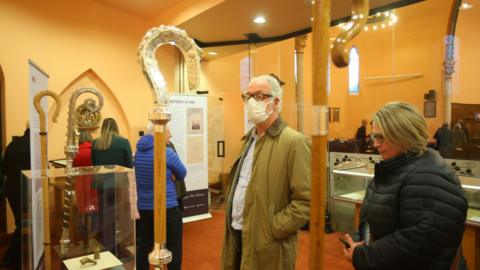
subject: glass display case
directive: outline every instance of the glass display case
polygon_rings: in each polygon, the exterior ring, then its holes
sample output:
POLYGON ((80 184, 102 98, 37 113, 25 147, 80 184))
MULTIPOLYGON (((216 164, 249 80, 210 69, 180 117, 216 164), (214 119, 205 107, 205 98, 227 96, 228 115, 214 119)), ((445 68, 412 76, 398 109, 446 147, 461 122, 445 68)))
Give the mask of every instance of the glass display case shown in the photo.
POLYGON ((135 225, 134 214, 136 210, 134 170, 119 166, 97 166, 89 167, 75 168, 67 174, 65 169, 49 169, 44 172, 40 170, 22 171, 22 269, 134 269, 135 263, 135 225), (44 245, 45 239, 44 229, 48 226, 44 221, 43 184, 48 180, 48 210, 50 245, 44 245))
POLYGON ((480 265, 480 252, 479 254, 480 246, 480 177, 474 176, 459 175, 459 179, 465 192, 469 207, 467 214, 467 220, 462 243, 463 253, 466 259, 469 269, 477 269, 480 265))
POLYGON ((373 177, 374 163, 362 161, 348 161, 333 167, 331 178, 330 191, 330 209, 332 216, 332 224, 335 231, 347 232, 351 234, 357 231, 359 220, 361 206, 365 195, 365 191, 369 182, 373 177))
MULTIPOLYGON (((374 163, 369 159, 356 158, 352 156, 339 161, 337 157, 336 162, 331 159, 330 168, 330 183, 329 194, 330 212, 332 216, 332 224, 334 230, 351 234, 358 231, 360 211, 367 185, 374 175, 374 163)), ((447 162, 457 174, 468 201, 469 208, 467 214, 466 226, 462 243, 463 252, 470 269, 476 269, 480 264, 480 256, 478 251, 480 250, 480 176, 478 171, 480 167, 477 161, 451 160, 447 160, 447 162)))

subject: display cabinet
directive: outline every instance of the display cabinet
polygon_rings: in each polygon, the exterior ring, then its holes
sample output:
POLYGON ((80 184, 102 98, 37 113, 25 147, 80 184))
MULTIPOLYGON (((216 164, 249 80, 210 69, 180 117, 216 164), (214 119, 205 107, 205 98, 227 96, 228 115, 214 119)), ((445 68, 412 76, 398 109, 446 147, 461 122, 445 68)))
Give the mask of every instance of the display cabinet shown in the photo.
POLYGON ((330 209, 332 216, 332 221, 333 229, 337 231, 347 232, 351 234, 357 230, 359 223, 360 211, 366 189, 373 176, 374 164, 369 162, 359 161, 348 161, 333 167, 330 188, 330 209))
MULTIPOLYGON (((374 176, 374 162, 378 161, 377 157, 362 156, 354 155, 347 156, 341 152, 341 158, 334 156, 330 158, 329 209, 332 216, 332 224, 334 230, 351 234, 358 231, 358 227, 361 207, 367 186, 374 176)), ((469 269, 480 269, 480 164, 476 161, 454 160, 447 160, 447 162, 457 174, 468 201, 468 210, 465 231, 462 243, 463 253, 468 265, 469 269)))
POLYGON ((22 172, 22 269, 45 269, 47 264, 52 269, 134 269, 135 263, 135 222, 134 217, 136 201, 134 191, 135 183, 133 169, 117 166, 97 166, 91 167, 74 168, 67 173, 65 169, 51 169, 44 171, 38 170, 22 172), (44 214, 43 192, 42 184, 48 180, 48 212, 44 214), (50 244, 44 242, 44 228, 48 227, 45 222, 44 217, 48 213, 50 226, 50 244))
POLYGON ((480 269, 480 177, 460 175, 459 179, 465 192, 468 201, 469 207, 467 214, 466 226, 462 243, 463 250, 469 269, 480 269))

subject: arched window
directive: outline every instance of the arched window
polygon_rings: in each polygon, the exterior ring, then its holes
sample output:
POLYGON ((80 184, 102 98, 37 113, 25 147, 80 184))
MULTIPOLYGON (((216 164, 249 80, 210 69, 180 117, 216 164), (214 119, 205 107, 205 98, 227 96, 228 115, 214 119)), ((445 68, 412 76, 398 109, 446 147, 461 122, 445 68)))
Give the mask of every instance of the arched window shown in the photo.
POLYGON ((351 48, 349 56, 349 94, 352 95, 358 95, 359 93, 359 57, 358 50, 355 46, 351 48))

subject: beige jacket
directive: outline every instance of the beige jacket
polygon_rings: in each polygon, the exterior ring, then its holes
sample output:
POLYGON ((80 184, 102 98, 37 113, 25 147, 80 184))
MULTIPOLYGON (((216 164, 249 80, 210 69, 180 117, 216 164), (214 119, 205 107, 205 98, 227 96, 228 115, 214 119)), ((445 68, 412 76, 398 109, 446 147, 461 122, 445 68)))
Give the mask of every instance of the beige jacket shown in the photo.
MULTIPOLYGON (((251 177, 245 197, 244 220, 242 235, 242 251, 241 270, 294 270, 297 252, 297 231, 309 220, 310 206, 310 192, 311 164, 310 143, 305 136, 288 127, 279 117, 267 131, 265 135, 257 139, 255 146, 251 177)), ((236 250, 238 246, 238 240, 232 232, 231 223, 232 201, 247 144, 253 131, 253 130, 246 135, 241 152, 230 173, 230 186, 227 190, 226 215, 226 222, 222 262, 224 270, 236 269, 240 259, 236 250)))

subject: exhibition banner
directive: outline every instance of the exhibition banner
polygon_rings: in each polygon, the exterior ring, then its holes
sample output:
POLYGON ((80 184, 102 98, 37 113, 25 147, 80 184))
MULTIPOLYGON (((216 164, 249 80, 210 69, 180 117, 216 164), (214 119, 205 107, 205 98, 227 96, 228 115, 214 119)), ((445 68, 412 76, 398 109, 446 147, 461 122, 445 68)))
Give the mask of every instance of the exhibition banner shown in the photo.
MULTIPOLYGON (((30 132, 31 172, 39 172, 41 169, 41 147, 39 131, 40 133, 40 123, 39 116, 34 106, 33 102, 35 95, 41 91, 48 89, 48 81, 49 75, 45 72, 37 65, 32 61, 28 60, 29 74, 28 80, 29 90, 30 132)), ((32 181, 31 186, 31 204, 32 222, 31 226, 32 232, 32 248, 34 269, 36 269, 44 250, 44 234, 43 232, 44 228, 43 213, 42 186, 41 181, 32 181)), ((46 115, 46 119, 48 119, 48 104, 46 99, 42 99, 41 105, 46 115)), ((32 175, 35 177, 39 177, 41 175, 32 175)))
POLYGON ((187 175, 185 181, 187 191, 187 195, 184 199, 184 209, 183 214, 185 222, 211 217, 208 210, 209 195, 208 192, 208 149, 207 110, 207 96, 180 94, 170 94, 170 103, 169 107, 172 117, 169 123, 172 137, 170 140, 175 146, 177 152, 187 169, 187 175))

